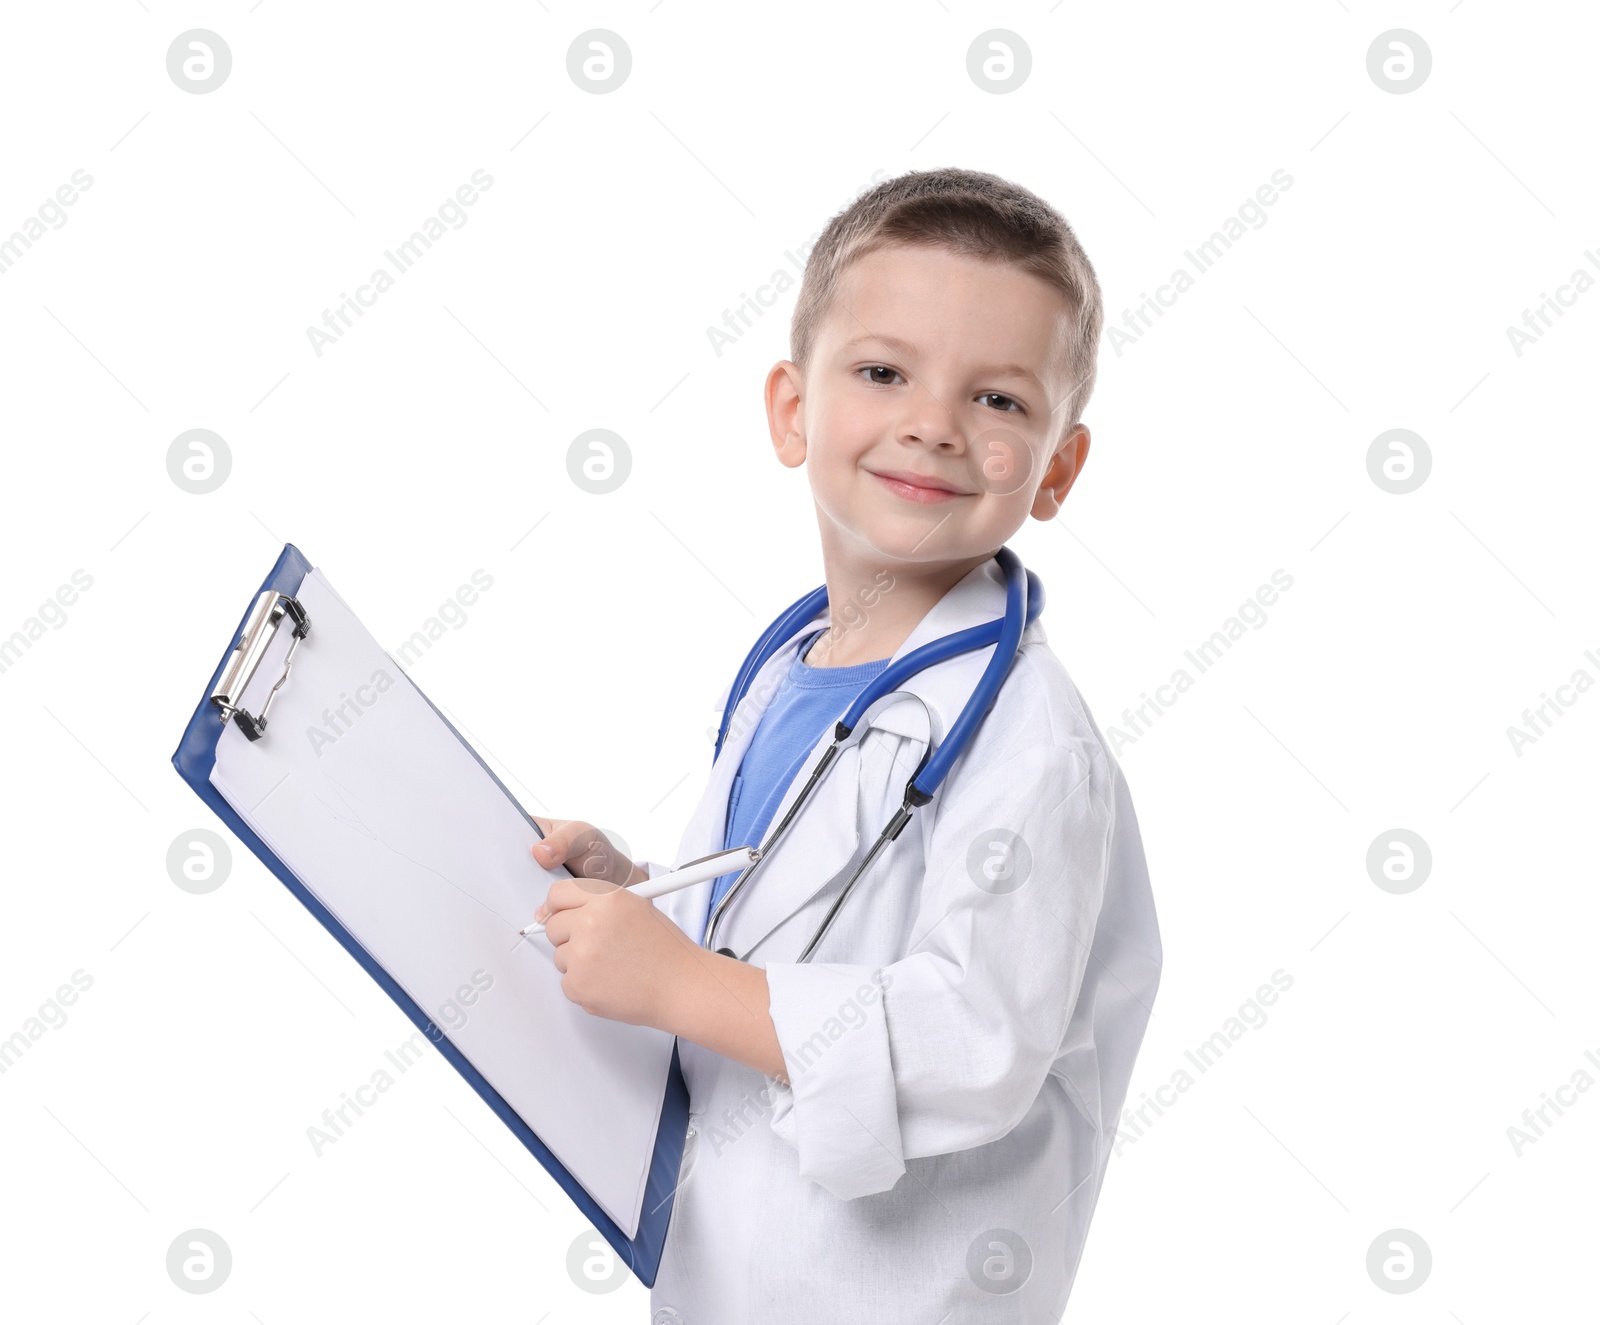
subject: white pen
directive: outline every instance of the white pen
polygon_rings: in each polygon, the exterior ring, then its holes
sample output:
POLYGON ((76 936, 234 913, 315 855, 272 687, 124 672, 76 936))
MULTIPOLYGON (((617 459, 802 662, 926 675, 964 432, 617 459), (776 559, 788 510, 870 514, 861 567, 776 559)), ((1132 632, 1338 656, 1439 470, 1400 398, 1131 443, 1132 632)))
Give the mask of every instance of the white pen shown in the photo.
MULTIPOLYGON (((631 886, 631 891, 644 898, 651 898, 730 873, 740 871, 757 860, 760 854, 757 848, 747 846, 711 855, 689 863, 679 869, 631 886)), ((546 932, 544 922, 534 921, 518 932, 524 937, 546 932)))

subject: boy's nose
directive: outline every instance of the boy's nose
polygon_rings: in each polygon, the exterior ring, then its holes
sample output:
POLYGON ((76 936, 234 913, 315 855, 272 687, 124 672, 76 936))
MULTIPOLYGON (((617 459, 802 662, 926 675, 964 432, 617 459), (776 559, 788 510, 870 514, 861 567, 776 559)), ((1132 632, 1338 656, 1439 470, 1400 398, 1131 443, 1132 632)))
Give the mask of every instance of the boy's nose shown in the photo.
POLYGON ((900 422, 900 432, 909 439, 938 442, 948 439, 959 440, 960 432, 945 388, 938 383, 922 378, 913 383, 912 388, 904 397, 904 410, 900 422))

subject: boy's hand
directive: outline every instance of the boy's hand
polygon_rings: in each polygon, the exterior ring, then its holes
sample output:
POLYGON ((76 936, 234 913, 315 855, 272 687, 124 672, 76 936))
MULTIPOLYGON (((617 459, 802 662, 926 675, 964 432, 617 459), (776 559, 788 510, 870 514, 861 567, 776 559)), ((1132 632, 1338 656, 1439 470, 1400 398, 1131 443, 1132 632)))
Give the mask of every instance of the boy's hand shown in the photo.
POLYGON ((545 837, 530 850, 540 865, 553 870, 564 864, 578 878, 603 880, 618 885, 629 885, 647 880, 648 873, 622 857, 598 828, 584 821, 547 819, 531 816, 545 837))
POLYGON ((648 873, 621 859, 599 831, 583 821, 548 821, 533 817, 548 837, 533 848, 535 858, 548 867, 560 862, 582 877, 554 882, 534 918, 546 923, 545 938, 553 945, 555 965, 563 974, 562 993, 590 1014, 632 1024, 661 1026, 666 1012, 664 993, 681 985, 694 947, 671 920, 657 911, 652 902, 621 885, 620 878, 642 883, 648 873))

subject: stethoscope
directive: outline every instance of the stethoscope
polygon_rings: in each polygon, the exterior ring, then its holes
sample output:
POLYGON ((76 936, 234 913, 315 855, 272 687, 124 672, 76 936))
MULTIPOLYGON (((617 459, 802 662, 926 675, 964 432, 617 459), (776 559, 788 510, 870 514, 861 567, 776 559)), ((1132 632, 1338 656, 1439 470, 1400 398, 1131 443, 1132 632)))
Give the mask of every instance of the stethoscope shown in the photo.
MULTIPOLYGON (((886 847, 900 835, 916 809, 928 803, 993 706, 1019 650, 1022 635, 1042 611, 1044 594, 1039 579, 1004 545, 994 556, 1006 577, 1005 617, 941 637, 889 665, 865 688, 835 727, 833 740, 820 757, 803 789, 713 910, 703 946, 711 947, 725 910, 772 853, 844 748, 853 744, 852 734, 866 712, 915 674, 949 658, 992 645, 997 646, 960 715, 936 749, 930 745, 905 788, 903 802, 844 887, 797 961, 807 961, 833 922, 859 878, 886 847)), ((732 716, 762 667, 793 635, 828 607, 826 584, 791 605, 761 636, 738 672, 719 726, 713 761, 720 753, 732 716)), ((731 948, 720 948, 719 955, 735 956, 731 948)))

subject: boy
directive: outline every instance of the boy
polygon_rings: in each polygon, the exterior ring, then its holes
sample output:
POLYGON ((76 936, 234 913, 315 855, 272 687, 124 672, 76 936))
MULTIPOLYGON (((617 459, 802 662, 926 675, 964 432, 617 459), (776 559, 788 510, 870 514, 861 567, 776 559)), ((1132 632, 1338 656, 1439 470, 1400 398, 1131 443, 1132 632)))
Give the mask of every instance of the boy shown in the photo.
MULTIPOLYGON (((867 715, 775 852, 721 909, 731 876, 646 901, 627 888, 666 867, 618 859, 590 823, 541 820, 536 860, 582 876, 552 885, 541 911, 567 996, 592 1014, 675 1033, 692 1106, 683 1164, 652 1304, 660 1324, 1057 1321, 1072 1283, 1159 978, 1161 948, 1138 829, 1124 779, 1075 687, 1045 643, 1041 621, 1030 627, 997 702, 935 796, 861 878, 808 962, 798 960, 933 745, 944 739, 994 650, 987 647, 925 669, 867 715)), ((808 467, 831 606, 767 662, 737 710, 678 859, 761 841, 798 793, 850 702, 888 663, 933 640, 1003 615, 1005 585, 992 556, 1028 518, 1054 518, 1089 452, 1080 411, 1092 388, 1102 313, 1097 279, 1066 221, 1032 193, 988 173, 942 168, 885 180, 832 219, 809 258, 791 327, 791 354, 765 382, 771 437, 781 464, 808 467)))

